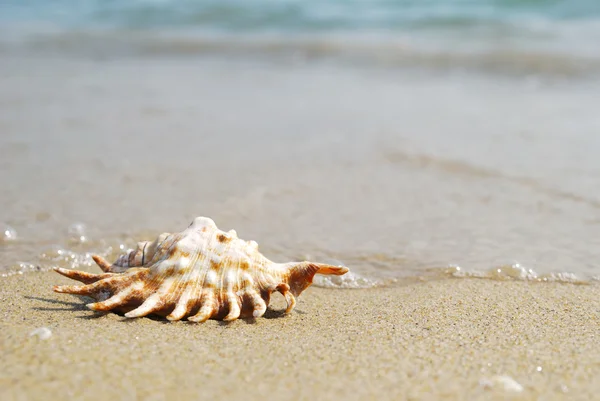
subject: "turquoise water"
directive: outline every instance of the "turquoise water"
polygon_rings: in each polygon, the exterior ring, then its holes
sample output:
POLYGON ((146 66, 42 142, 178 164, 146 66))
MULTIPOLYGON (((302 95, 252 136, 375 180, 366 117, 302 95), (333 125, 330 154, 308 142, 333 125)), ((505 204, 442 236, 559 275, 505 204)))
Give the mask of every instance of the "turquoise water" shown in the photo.
POLYGON ((206 1, 144 0, 130 1, 121 0, 64 1, 2 1, 2 20, 26 22, 51 21, 65 27, 78 28, 94 25, 117 28, 154 28, 193 27, 226 32, 255 31, 266 32, 383 31, 425 30, 436 29, 467 31, 480 27, 488 29, 535 29, 540 26, 573 22, 586 22, 597 20, 600 15, 600 2, 593 0, 432 0, 380 0, 376 1, 342 0, 324 2, 312 0, 206 1))
POLYGON ((281 56, 304 60, 323 59, 349 62, 355 65, 428 68, 436 70, 476 70, 488 73, 578 76, 597 75, 600 71, 600 2, 593 0, 560 1, 556 0, 451 0, 305 1, 294 0, 274 1, 185 1, 163 0, 111 1, 64 1, 5 1, 0 3, 0 50, 72 53, 106 57, 128 55, 215 55, 263 57, 281 56))

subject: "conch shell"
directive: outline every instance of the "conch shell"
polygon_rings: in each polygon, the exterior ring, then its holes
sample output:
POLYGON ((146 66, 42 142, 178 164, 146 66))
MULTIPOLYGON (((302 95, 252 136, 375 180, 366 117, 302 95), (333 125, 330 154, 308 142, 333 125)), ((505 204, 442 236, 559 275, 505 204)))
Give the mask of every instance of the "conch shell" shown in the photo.
POLYGON ((227 232, 219 230, 212 219, 198 216, 184 232, 171 234, 163 233, 154 241, 139 242, 137 248, 122 256, 112 265, 100 256, 92 256, 104 273, 96 274, 59 268, 54 268, 58 273, 86 284, 81 286, 54 286, 56 292, 89 296, 98 301, 87 305, 91 310, 124 312, 126 317, 133 318, 154 314, 163 316, 172 321, 183 319, 194 322, 203 322, 209 319, 230 321, 242 317, 260 317, 265 313, 272 293, 278 291, 285 297, 287 304, 286 314, 291 312, 296 302, 295 298, 311 285, 315 273, 342 275, 349 270, 345 267, 308 262, 274 263, 260 253, 256 242, 239 239, 234 230, 227 232))

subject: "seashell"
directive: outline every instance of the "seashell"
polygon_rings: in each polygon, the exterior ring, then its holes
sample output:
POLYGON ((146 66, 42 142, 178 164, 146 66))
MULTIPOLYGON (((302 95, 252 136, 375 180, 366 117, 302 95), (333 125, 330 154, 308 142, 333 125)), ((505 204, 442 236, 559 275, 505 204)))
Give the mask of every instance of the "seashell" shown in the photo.
POLYGON ((242 317, 260 317, 266 312, 272 292, 279 292, 285 297, 287 304, 286 314, 291 312, 296 303, 296 298, 311 285, 315 274, 342 275, 348 271, 347 267, 307 262, 274 263, 260 253, 256 242, 239 239, 234 230, 227 232, 219 230, 211 218, 198 217, 182 232, 173 234, 163 233, 156 240, 137 243, 137 248, 120 257, 113 265, 99 256, 92 256, 104 273, 96 274, 59 268, 53 270, 67 277, 80 281, 86 285, 64 286, 54 286, 56 292, 89 296, 98 301, 87 305, 91 310, 124 312, 127 318, 141 317, 151 314, 163 316, 172 321, 187 318, 188 321, 201 322, 211 319, 230 321, 242 317))

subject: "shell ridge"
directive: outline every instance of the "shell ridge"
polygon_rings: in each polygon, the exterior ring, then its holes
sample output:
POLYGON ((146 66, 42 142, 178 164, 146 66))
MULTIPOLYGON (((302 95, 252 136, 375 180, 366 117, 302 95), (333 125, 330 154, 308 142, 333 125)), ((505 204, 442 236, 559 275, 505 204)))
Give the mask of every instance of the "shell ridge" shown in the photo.
MULTIPOLYGON (((223 320, 233 320, 230 315, 232 307, 233 298, 231 295, 233 288, 233 282, 229 280, 229 274, 232 267, 228 268, 226 267, 232 264, 233 260, 228 260, 230 259, 226 256, 221 259, 221 265, 223 268, 219 269, 219 288, 224 289, 224 291, 219 291, 217 297, 221 306, 221 307, 217 313, 219 314, 225 311, 226 315, 223 320)), ((229 250, 229 244, 223 246, 223 254, 226 255, 229 250)))
POLYGON ((286 264, 281 264, 272 262, 269 267, 270 267, 270 275, 274 277, 275 281, 274 279, 272 283, 270 283, 272 288, 273 287, 271 292, 279 291, 278 288, 280 286, 287 283, 287 278, 289 275, 290 270, 286 264))
POLYGON ((261 287, 261 281, 265 280, 264 274, 262 269, 257 269, 255 260, 251 258, 250 261, 248 271, 244 271, 239 277, 243 284, 243 290, 240 291, 240 297, 242 305, 242 313, 244 314, 248 313, 251 315, 244 315, 255 318, 263 316, 267 308, 267 302, 261 297, 261 293, 263 290, 261 287), (257 271, 262 278, 258 277, 254 281, 252 273, 257 271))
POLYGON ((238 304, 243 305, 243 303, 241 295, 245 288, 242 282, 242 277, 243 273, 242 268, 242 259, 239 257, 235 264, 234 269, 234 273, 227 279, 229 280, 233 277, 232 283, 230 284, 231 288, 231 292, 237 300, 238 304))
POLYGON ((165 275, 166 265, 171 267, 172 263, 169 263, 169 258, 175 249, 182 234, 172 234, 166 237, 162 242, 163 243, 170 239, 172 240, 167 249, 163 253, 155 252, 152 258, 152 262, 156 257, 158 260, 148 266, 149 273, 149 279, 147 282, 141 281, 143 286, 143 292, 149 288, 155 291, 149 296, 136 308, 126 313, 125 316, 129 318, 140 317, 145 316, 158 310, 167 304, 167 300, 162 296, 168 292, 167 289, 173 283, 163 279, 165 275))
POLYGON ((196 306, 195 303, 200 303, 203 297, 200 282, 202 276, 202 280, 206 273, 206 269, 196 270, 195 266, 200 265, 202 253, 200 249, 196 248, 194 253, 190 257, 190 269, 185 273, 185 278, 182 282, 182 296, 177 300, 177 304, 172 312, 173 315, 178 306, 179 302, 183 302, 181 307, 183 310, 181 318, 188 316, 192 309, 196 306), (192 305, 190 305, 190 300, 192 300, 196 297, 196 302, 192 305))
POLYGON ((216 285, 216 283, 210 283, 211 285, 207 285, 207 280, 210 270, 209 252, 213 248, 214 236, 210 236, 198 249, 198 254, 197 263, 204 261, 201 265, 203 266, 197 278, 198 287, 197 301, 199 309, 195 316, 199 316, 199 320, 193 319, 190 321, 196 321, 201 322, 206 320, 212 316, 209 315, 206 319, 202 320, 207 312, 208 314, 209 306, 213 309, 211 313, 214 313, 214 306, 209 305, 214 303, 214 289, 210 286, 212 285, 216 285))
POLYGON ((163 246, 168 239, 175 235, 170 233, 161 233, 157 239, 150 244, 150 248, 147 252, 153 252, 151 256, 148 261, 148 265, 153 265, 159 259, 163 256, 160 251, 165 248, 163 246))
POLYGON ((142 317, 147 315, 157 310, 158 310, 158 299, 160 295, 157 292, 153 293, 147 298, 136 308, 124 314, 124 316, 128 318, 142 317))
POLYGON ((176 304, 167 317, 168 320, 180 320, 190 315, 196 305, 201 302, 202 292, 197 290, 202 288, 199 284, 201 275, 205 274, 205 269, 198 270, 194 268, 201 265, 200 261, 202 256, 201 247, 196 246, 190 254, 188 255, 187 268, 174 290, 173 302, 176 304))
POLYGON ((262 295, 262 291, 265 290, 270 294, 272 291, 269 290, 269 284, 264 270, 261 265, 257 263, 257 261, 253 259, 251 264, 250 271, 250 275, 256 277, 254 281, 254 286, 258 289, 258 293, 262 295))
MULTIPOLYGON (((217 301, 217 308, 213 313, 217 314, 221 314, 224 304, 226 300, 226 294, 227 293, 223 294, 224 284, 224 280, 226 269, 220 268, 217 273, 217 280, 216 289, 221 289, 221 291, 213 291, 217 301)), ((217 262, 220 266, 227 265, 226 255, 217 262)), ((216 236, 211 237, 211 241, 214 242, 212 238, 216 238, 216 236)), ((214 249, 212 246, 210 249, 214 249)))
POLYGON ((235 277, 235 287, 233 292, 235 296, 236 301, 240 309, 240 314, 251 305, 247 305, 248 301, 246 299, 246 293, 251 290, 253 285, 252 280, 246 279, 246 270, 252 269, 252 260, 245 255, 243 255, 244 260, 242 262, 242 258, 239 258, 236 266, 235 277), (245 264, 246 268, 243 267, 245 264))
MULTIPOLYGON (((214 236, 210 236, 202 245, 198 250, 198 254, 197 263, 204 260, 203 266, 197 278, 198 288, 197 301, 198 310, 196 314, 187 318, 188 321, 200 323, 209 319, 215 312, 214 299, 215 297, 214 290, 211 286, 207 285, 207 280, 210 270, 206 262, 210 265, 208 254, 212 248, 214 240, 214 236)), ((213 285, 216 283, 210 283, 213 285)))
MULTIPOLYGON (((179 266, 185 270, 178 278, 175 284, 169 301, 176 303, 174 309, 177 307, 181 299, 185 296, 186 298, 192 295, 195 288, 195 281, 194 276, 196 272, 195 267, 197 265, 200 253, 198 251, 198 247, 195 247, 185 259, 181 259, 187 262, 183 267, 180 261, 179 266)), ((181 302, 187 303, 186 299, 181 302)))
POLYGON ((258 283, 259 287, 263 288, 271 293, 275 291, 275 287, 280 280, 281 282, 281 276, 275 267, 277 264, 271 261, 264 256, 262 257, 257 257, 258 260, 254 263, 255 268, 259 273, 259 278, 258 283))
POLYGON ((103 301, 99 302, 92 303, 85 305, 90 309, 98 311, 107 311, 119 305, 126 300, 132 295, 135 290, 135 286, 130 286, 122 290, 118 291, 109 298, 103 301))

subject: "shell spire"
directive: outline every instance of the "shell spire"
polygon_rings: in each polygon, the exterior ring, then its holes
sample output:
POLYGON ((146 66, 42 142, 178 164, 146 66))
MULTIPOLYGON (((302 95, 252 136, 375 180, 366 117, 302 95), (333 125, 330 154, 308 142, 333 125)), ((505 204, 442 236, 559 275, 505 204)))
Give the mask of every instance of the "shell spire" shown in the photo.
POLYGON ((53 291, 92 297, 97 301, 86 306, 97 311, 113 311, 125 313, 125 317, 139 317, 151 314, 166 316, 168 320, 179 320, 187 318, 188 321, 201 322, 211 319, 231 321, 241 317, 260 317, 266 312, 272 292, 279 292, 285 297, 287 304, 286 314, 291 312, 296 304, 296 298, 311 285, 315 274, 343 275, 349 270, 345 267, 309 262, 274 263, 259 253, 257 242, 240 240, 234 230, 228 232, 220 231, 211 219, 198 216, 187 229, 179 233, 163 233, 156 240, 139 242, 137 248, 122 255, 112 264, 95 254, 93 258, 104 273, 96 274, 59 268, 54 268, 58 273, 85 284, 80 286, 56 286, 53 291))

